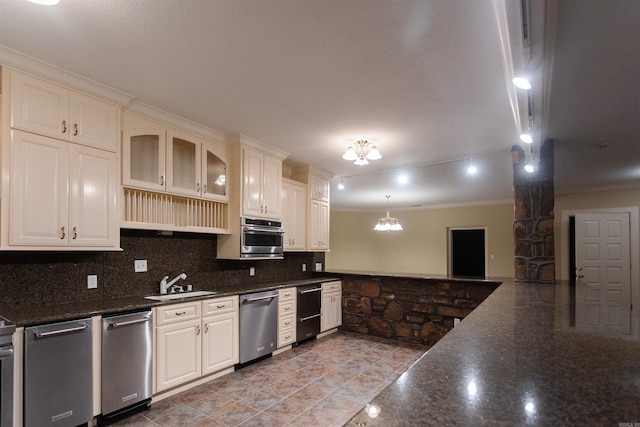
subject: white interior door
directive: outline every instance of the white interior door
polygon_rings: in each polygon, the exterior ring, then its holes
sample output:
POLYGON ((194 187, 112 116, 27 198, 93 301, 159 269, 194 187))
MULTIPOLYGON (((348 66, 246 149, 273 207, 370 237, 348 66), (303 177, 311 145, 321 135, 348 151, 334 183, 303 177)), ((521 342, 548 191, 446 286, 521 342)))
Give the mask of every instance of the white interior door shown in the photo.
POLYGON ((575 218, 576 252, 576 278, 585 284, 576 286, 576 326, 580 328, 614 330, 621 333, 629 333, 630 325, 631 290, 630 242, 629 215, 625 213, 609 214, 578 214, 575 218))

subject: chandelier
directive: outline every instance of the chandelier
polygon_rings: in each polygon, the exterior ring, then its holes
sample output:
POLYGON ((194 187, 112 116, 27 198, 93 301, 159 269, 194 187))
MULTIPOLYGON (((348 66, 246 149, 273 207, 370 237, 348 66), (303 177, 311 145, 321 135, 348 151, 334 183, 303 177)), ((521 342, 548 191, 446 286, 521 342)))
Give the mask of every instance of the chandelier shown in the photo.
POLYGON ((376 160, 382 157, 375 144, 364 140, 360 140, 350 144, 342 157, 344 160, 354 161, 354 164, 359 165, 365 165, 369 163, 369 160, 376 160))
POLYGON ((403 228, 396 218, 391 218, 388 208, 390 195, 386 195, 387 201, 387 208, 386 217, 380 218, 374 228, 374 231, 402 231, 403 228))

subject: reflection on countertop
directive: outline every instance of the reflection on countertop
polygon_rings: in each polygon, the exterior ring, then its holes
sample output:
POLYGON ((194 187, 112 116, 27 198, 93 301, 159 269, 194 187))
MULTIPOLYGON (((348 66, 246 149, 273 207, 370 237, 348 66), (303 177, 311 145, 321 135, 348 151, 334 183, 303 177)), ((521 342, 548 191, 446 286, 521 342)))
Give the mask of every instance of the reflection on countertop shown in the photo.
POLYGON ((606 302, 595 305, 591 290, 582 283, 559 282, 555 285, 523 283, 506 280, 492 295, 431 349, 404 374, 384 390, 349 422, 348 426, 479 425, 615 425, 640 422, 640 338, 638 316, 624 310, 604 316, 607 311, 606 302))

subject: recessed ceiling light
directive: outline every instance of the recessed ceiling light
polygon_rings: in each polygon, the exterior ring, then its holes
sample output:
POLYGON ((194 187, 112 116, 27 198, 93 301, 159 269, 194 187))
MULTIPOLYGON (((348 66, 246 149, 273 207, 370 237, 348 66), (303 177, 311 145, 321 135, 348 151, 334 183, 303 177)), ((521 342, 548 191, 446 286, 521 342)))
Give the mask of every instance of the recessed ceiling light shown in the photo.
POLYGON ((474 165, 470 165, 467 170, 468 174, 470 174, 472 175, 477 173, 477 169, 474 165))
POLYGON ((51 6, 56 5, 58 4, 60 0, 26 0, 28 1, 35 4, 42 5, 51 6))
POLYGON ((530 134, 525 132, 525 133, 520 134, 520 139, 524 142, 529 144, 533 143, 533 139, 531 135, 530 134))
POLYGON ((397 179, 399 184, 404 184, 408 183, 408 176, 405 174, 400 174, 397 179))
POLYGON ((526 78, 522 77, 514 77, 512 80, 515 86, 522 89, 528 90, 532 88, 530 81, 526 78))

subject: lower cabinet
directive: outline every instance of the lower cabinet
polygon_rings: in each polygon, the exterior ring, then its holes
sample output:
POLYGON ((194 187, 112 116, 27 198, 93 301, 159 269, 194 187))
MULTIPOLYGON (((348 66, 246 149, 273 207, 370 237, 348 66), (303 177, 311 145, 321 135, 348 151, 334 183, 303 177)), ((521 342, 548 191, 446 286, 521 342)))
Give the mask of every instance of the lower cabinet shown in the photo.
POLYGON ((277 347, 280 348, 284 346, 295 342, 296 336, 296 288, 287 288, 279 290, 278 301, 278 334, 277 347))
POLYGON ((333 281, 331 282, 322 283, 322 305, 321 309, 322 313, 321 332, 322 332, 339 327, 342 323, 342 315, 341 298, 342 296, 341 281, 333 281))
POLYGON ((239 346, 238 296, 225 297, 156 308, 155 351, 156 378, 154 392, 160 392, 232 366, 238 362, 239 346))

